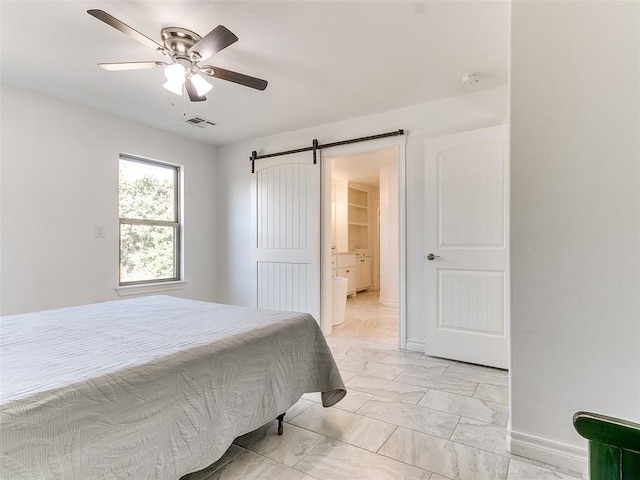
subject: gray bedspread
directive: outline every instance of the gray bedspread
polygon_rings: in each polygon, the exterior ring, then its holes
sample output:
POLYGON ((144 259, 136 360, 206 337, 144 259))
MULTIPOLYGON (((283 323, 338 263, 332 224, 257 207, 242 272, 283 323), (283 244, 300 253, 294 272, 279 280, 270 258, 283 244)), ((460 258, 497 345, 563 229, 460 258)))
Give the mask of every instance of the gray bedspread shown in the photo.
POLYGON ((175 480, 189 472, 203 468, 219 458, 237 436, 256 429, 291 407, 303 393, 321 391, 325 407, 340 401, 346 392, 340 375, 317 322, 308 314, 261 310, 180 299, 167 296, 154 296, 5 317, 0 322, 0 479, 152 479, 175 480))

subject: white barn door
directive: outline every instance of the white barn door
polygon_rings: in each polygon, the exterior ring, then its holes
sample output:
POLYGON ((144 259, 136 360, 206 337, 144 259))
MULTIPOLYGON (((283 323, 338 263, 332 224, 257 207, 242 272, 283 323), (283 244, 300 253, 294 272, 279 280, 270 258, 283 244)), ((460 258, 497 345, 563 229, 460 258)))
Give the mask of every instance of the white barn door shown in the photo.
POLYGON ((508 163, 507 126, 499 126, 430 139, 425 142, 425 280, 427 301, 425 351, 430 355, 501 368, 508 368, 508 281, 509 261, 508 238, 508 163))
POLYGON ((320 165, 313 165, 312 153, 300 153, 256 161, 252 185, 252 210, 254 257, 256 264, 257 308, 305 312, 312 314, 316 320, 320 321, 320 255, 319 242, 320 220, 320 165))

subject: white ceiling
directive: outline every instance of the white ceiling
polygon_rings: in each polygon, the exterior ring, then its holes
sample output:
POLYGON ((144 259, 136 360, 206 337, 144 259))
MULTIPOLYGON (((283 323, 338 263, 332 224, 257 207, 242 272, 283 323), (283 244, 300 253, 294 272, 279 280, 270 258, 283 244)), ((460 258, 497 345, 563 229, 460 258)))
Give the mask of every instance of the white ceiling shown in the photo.
POLYGON ((332 181, 341 181, 346 180, 373 187, 379 187, 379 171, 386 166, 393 164, 397 161, 397 148, 389 148, 370 152, 343 157, 338 157, 331 159, 331 165, 332 181))
POLYGON ((267 1, 68 1, 1 1, 1 73, 3 82, 50 94, 142 123, 216 145, 280 133, 497 87, 507 84, 508 34, 508 2, 504 1, 267 1), (205 62, 270 81, 264 93, 217 79, 206 103, 186 103, 186 116, 199 115, 220 124, 202 130, 182 123, 184 102, 161 87, 164 79, 161 69, 109 72, 95 66, 100 62, 160 60, 164 57, 85 13, 92 8, 102 9, 160 43, 159 29, 166 26, 180 26, 204 35, 220 23, 239 36, 239 41, 205 62), (482 83, 472 86, 462 84, 461 76, 470 72, 481 72, 482 83))

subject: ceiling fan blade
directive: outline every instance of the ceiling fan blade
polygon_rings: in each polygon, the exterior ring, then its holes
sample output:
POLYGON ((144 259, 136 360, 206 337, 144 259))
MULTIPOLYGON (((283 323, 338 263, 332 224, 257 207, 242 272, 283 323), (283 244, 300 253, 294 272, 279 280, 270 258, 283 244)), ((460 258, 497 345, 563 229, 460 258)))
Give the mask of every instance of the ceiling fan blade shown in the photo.
POLYGON ((266 89, 268 82, 265 80, 228 70, 208 65, 201 68, 202 72, 210 76, 235 83, 262 91, 266 89))
POLYGON ((110 63, 100 63, 97 65, 106 70, 112 71, 131 70, 143 69, 154 68, 160 68, 168 65, 164 62, 154 61, 148 61, 146 62, 132 62, 110 63))
POLYGON ((129 26, 102 10, 96 9, 86 11, 91 15, 118 30, 135 40, 155 50, 164 50, 163 46, 151 39, 129 26))
POLYGON ((206 98, 203 94, 202 96, 198 95, 197 91, 193 82, 191 78, 189 78, 185 80, 185 86, 189 97, 192 102, 206 101, 206 98))
POLYGON ((189 49, 189 53, 197 52, 200 55, 201 59, 205 59, 238 41, 238 37, 225 27, 221 25, 219 25, 211 31, 189 49))

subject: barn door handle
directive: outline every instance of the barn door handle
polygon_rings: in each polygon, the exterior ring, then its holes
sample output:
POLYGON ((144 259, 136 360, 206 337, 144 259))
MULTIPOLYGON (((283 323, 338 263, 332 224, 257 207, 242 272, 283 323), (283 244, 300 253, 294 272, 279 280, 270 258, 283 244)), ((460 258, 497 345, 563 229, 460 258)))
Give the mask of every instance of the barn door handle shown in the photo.
POLYGON ((435 259, 439 259, 441 257, 438 255, 434 255, 433 253, 429 253, 426 257, 427 260, 432 261, 435 259))

